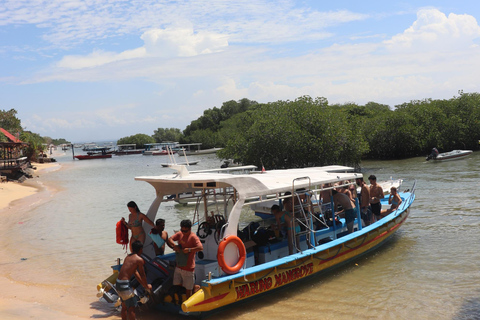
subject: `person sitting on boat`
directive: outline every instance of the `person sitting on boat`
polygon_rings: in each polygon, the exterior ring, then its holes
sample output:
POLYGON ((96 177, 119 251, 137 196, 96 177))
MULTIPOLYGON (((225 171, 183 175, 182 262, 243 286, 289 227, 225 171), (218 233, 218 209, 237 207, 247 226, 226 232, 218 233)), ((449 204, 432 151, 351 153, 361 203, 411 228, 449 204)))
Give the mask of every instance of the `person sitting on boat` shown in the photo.
POLYGON ((143 251, 143 244, 139 241, 134 241, 132 244, 132 253, 127 256, 119 272, 117 280, 115 285, 122 304, 121 316, 122 320, 135 319, 135 308, 138 304, 138 299, 130 285, 130 280, 134 274, 137 280, 145 289, 145 290, 151 294, 152 286, 147 281, 144 267, 145 261, 140 256, 143 251))
POLYGON ((132 234, 130 240, 130 250, 132 250, 132 243, 137 240, 144 244, 146 238, 146 234, 142 226, 142 221, 146 222, 153 227, 155 227, 154 223, 144 214, 140 212, 140 210, 137 205, 134 201, 130 201, 127 205, 127 207, 130 212, 128 220, 128 224, 122 216, 122 220, 129 229, 131 230, 132 234))
POLYGON ((390 192, 389 200, 388 201, 391 206, 389 209, 383 210, 381 212, 382 217, 384 217, 397 209, 402 202, 402 200, 397 191, 397 188, 395 187, 391 187, 390 192))
POLYGON ((361 214, 366 226, 370 225, 372 222, 372 213, 370 207, 370 192, 363 178, 363 177, 356 179, 356 184, 360 187, 360 191, 359 202, 361 214))
POLYGON ((353 206, 355 206, 355 199, 354 195, 351 191, 350 189, 350 185, 345 185, 343 184, 348 184, 349 183, 348 179, 347 181, 341 181, 337 184, 340 185, 344 185, 344 186, 335 188, 336 191, 347 195, 352 203, 353 206))
POLYGON ((439 152, 436 147, 434 147, 431 152, 431 154, 427 157, 426 161, 427 159, 427 161, 431 159, 436 159, 439 154, 439 152))
POLYGON ((155 253, 157 256, 160 255, 164 255, 165 247, 165 243, 166 243, 168 239, 168 235, 167 231, 163 230, 165 229, 165 220, 163 219, 157 219, 155 222, 155 228, 152 228, 149 235, 152 240, 154 244, 155 253))
POLYGON ((375 175, 370 175, 368 179, 369 179, 370 183, 370 202, 371 210, 374 215, 375 219, 375 221, 377 221, 381 219, 381 204, 380 200, 384 198, 384 192, 381 186, 377 184, 376 180, 377 180, 375 175))
POLYGON ((342 211, 337 213, 339 213, 344 212, 348 233, 353 233, 354 221, 357 215, 356 213, 355 206, 353 206, 351 201, 349 197, 346 194, 338 192, 337 190, 333 189, 332 192, 332 196, 335 206, 336 206, 340 205, 343 209, 342 211))
POLYGON ((182 220, 180 224, 181 230, 169 238, 168 239, 168 245, 177 253, 177 257, 176 261, 177 263, 174 274, 173 285, 179 285, 185 287, 186 291, 186 298, 188 299, 191 295, 194 288, 194 282, 195 278, 194 274, 195 266, 195 253, 203 250, 203 246, 196 234, 191 232, 192 222, 189 220, 182 220), (175 244, 176 241, 179 244, 175 244), (186 259, 182 259, 186 256, 186 259))
MULTIPOLYGON (((283 200, 283 207, 284 211, 280 218, 280 222, 283 224, 286 229, 286 233, 288 241, 289 254, 293 254, 294 244, 293 240, 295 235, 301 231, 300 226, 296 223, 294 215, 294 202, 292 197, 288 197, 283 200)), ((291 195, 291 192, 285 192, 285 196, 291 195)), ((297 235, 296 239, 298 244, 299 238, 297 235)))

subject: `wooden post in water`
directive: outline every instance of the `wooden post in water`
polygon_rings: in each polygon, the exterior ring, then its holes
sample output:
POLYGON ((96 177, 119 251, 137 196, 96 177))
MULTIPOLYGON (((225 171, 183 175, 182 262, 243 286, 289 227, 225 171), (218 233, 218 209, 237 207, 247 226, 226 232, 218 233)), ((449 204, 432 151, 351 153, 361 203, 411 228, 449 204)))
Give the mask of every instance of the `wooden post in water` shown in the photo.
POLYGON ((74 146, 75 145, 71 144, 72 156, 72 160, 75 160, 75 158, 74 155, 75 157, 74 152, 74 146))

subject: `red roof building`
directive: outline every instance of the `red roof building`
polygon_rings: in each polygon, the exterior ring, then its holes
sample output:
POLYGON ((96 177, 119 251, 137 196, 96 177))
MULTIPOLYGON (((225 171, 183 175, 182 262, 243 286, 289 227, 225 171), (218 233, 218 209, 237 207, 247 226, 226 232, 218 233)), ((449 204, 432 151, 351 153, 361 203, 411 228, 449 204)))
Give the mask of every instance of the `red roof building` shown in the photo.
POLYGON ((21 143, 23 142, 19 139, 18 139, 13 135, 6 130, 2 128, 0 128, 0 132, 1 132, 12 142, 17 143, 21 143))

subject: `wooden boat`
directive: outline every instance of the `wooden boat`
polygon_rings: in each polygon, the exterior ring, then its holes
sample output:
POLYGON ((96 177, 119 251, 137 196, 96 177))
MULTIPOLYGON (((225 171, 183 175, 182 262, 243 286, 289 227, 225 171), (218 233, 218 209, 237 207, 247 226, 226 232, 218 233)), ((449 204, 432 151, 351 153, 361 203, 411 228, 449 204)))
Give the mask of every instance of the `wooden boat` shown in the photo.
POLYGON ((428 161, 431 159, 435 161, 444 161, 457 160, 465 158, 469 156, 473 151, 471 150, 455 150, 448 152, 443 153, 439 153, 437 149, 433 148, 431 154, 427 156, 426 160, 428 161))
POLYGON ((117 150, 113 153, 116 155, 123 155, 140 154, 145 150, 143 149, 136 149, 136 144, 120 144, 122 145, 117 145, 117 150))
POLYGON ((185 154, 190 156, 191 155, 199 155, 212 154, 224 148, 209 148, 211 149, 206 149, 189 151, 185 151, 185 154))
MULTIPOLYGON (((174 142, 164 142, 162 143, 151 143, 145 144, 145 150, 143 151, 143 155, 168 155, 168 153, 167 149, 173 147, 178 143, 174 142)), ((177 151, 173 151, 174 154, 177 151)))
POLYGON ((112 158, 112 154, 88 154, 86 155, 76 155, 75 158, 79 160, 84 160, 97 159, 108 158, 112 158))
POLYGON ((161 163, 162 167, 171 167, 175 165, 182 165, 189 166, 198 164, 201 161, 199 160, 196 160, 192 161, 185 162, 171 163, 161 163))
MULTIPOLYGON (((200 287, 191 297, 178 304, 167 294, 175 263, 175 253, 155 257, 151 239, 147 238, 144 247, 144 255, 147 279, 153 288, 152 306, 162 310, 190 315, 204 315, 235 303, 258 298, 267 293, 346 263, 384 244, 399 228, 409 215, 409 209, 415 198, 415 182, 409 192, 399 192, 402 202, 398 209, 380 220, 366 227, 362 227, 359 209, 355 220, 353 233, 348 233, 343 217, 329 226, 326 214, 319 205, 318 196, 322 190, 321 186, 328 183, 332 184, 342 181, 354 181, 363 174, 352 172, 349 167, 333 166, 284 170, 274 170, 256 174, 231 174, 206 172, 190 173, 186 167, 176 166, 177 173, 169 175, 135 177, 136 181, 145 181, 154 187, 155 199, 146 214, 151 220, 155 220, 159 206, 170 199, 171 193, 190 193, 201 198, 208 193, 225 196, 226 202, 213 208, 202 205, 196 207, 193 223, 198 226, 197 233, 203 244, 203 253, 197 253, 195 270, 196 282, 200 287), (288 240, 276 236, 258 237, 269 230, 260 225, 269 226, 273 221, 248 221, 252 215, 249 210, 249 205, 271 201, 272 197, 280 204, 282 200, 291 197, 295 204, 294 214, 295 222, 301 226, 301 231, 295 233, 293 239, 293 254, 289 253, 288 240), (246 202, 254 196, 257 200, 246 202), (240 229, 240 222, 246 227, 240 229), (292 195, 284 195, 288 190, 292 195)), ((117 298, 114 287, 115 273, 121 266, 118 262, 112 275, 97 286, 99 296, 110 302, 115 302, 117 298)), ((140 297, 144 292, 142 286, 136 286, 137 293, 140 297)), ((144 230, 148 235, 150 227, 144 223, 144 230)), ((387 197, 381 201, 386 206, 387 197)))
POLYGON ((86 154, 88 155, 77 155, 73 157, 79 160, 82 160, 100 159, 107 158, 112 158, 112 154, 107 152, 108 148, 104 148, 98 147, 94 149, 92 149, 86 154))

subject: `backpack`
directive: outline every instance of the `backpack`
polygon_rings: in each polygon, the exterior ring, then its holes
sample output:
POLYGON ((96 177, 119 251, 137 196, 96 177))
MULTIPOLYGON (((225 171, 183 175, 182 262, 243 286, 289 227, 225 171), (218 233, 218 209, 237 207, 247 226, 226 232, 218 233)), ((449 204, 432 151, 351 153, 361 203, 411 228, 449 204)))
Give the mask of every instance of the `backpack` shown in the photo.
POLYGON ((128 244, 129 244, 128 233, 128 229, 126 225, 124 224, 122 220, 121 220, 117 222, 116 227, 116 242, 119 244, 123 245, 123 248, 126 249, 128 244))

